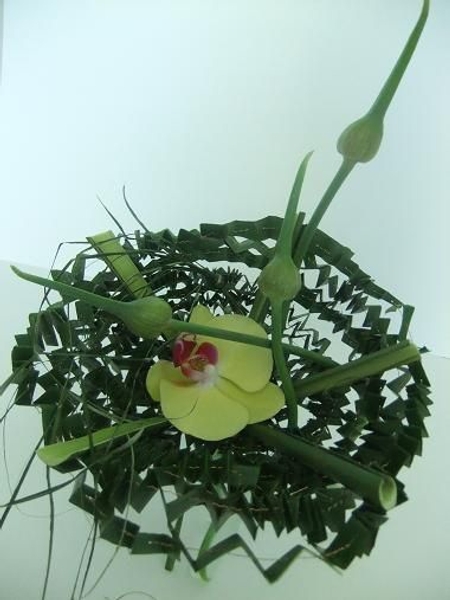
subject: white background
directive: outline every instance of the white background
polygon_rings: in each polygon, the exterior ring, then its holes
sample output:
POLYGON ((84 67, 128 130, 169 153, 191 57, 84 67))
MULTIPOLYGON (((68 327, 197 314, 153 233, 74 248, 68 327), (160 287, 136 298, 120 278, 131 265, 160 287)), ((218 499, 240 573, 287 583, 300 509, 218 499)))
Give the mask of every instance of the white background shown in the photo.
MULTIPOLYGON (((0 259, 48 269, 59 241, 83 240, 87 235, 115 227, 96 198, 100 197, 128 231, 138 227, 121 200, 121 185, 126 185, 128 200, 150 229, 196 227, 198 223, 260 218, 268 214, 282 215, 299 160, 311 149, 315 151, 305 183, 302 208, 310 214, 340 162, 334 144, 342 129, 368 109, 391 69, 420 11, 420 0, 192 1, 82 0, 67 2, 44 0, 6 0, 4 7, 3 65, 0 116, 0 186, 2 217, 0 259)), ((433 0, 429 21, 416 53, 386 119, 386 134, 376 160, 357 169, 337 196, 321 227, 355 251, 357 262, 381 284, 404 301, 417 306, 411 335, 418 345, 426 344, 434 354, 427 359, 434 379, 436 405, 424 456, 407 475, 411 499, 382 530, 379 544, 372 558, 361 561, 341 579, 319 565, 294 570, 275 588, 268 588, 242 559, 231 559, 236 578, 220 566, 211 587, 203 588, 183 575, 173 577, 158 573, 162 560, 119 557, 107 577, 109 583, 93 592, 92 598, 113 598, 126 591, 143 588, 161 600, 175 596, 228 597, 244 598, 282 593, 287 598, 321 599, 333 590, 335 598, 401 598, 406 589, 410 598, 444 599, 450 595, 450 584, 439 542, 445 516, 434 513, 432 504, 444 491, 441 475, 447 469, 440 452, 445 441, 445 384, 449 357, 450 321, 448 308, 449 204, 449 49, 450 2, 433 0), (409 523, 416 523, 415 537, 405 542, 401 534, 409 523)), ((47 520, 26 518, 16 511, 11 524, 1 535, 0 599, 39 599, 47 520), (27 563, 19 555, 31 550, 27 563)), ((7 375, 12 335, 24 326, 27 313, 37 308, 38 292, 14 280, 2 264, 2 374, 7 375)), ((73 570, 61 567, 53 573, 53 600, 67 598, 69 585, 89 523, 74 512, 62 518, 61 554, 71 557, 73 570), (76 552, 71 551, 77 532, 80 536, 76 552)), ((8 426, 9 462, 14 483, 26 455, 27 417, 22 415, 8 426)), ((271 556, 270 546, 261 548, 261 555, 271 556)))

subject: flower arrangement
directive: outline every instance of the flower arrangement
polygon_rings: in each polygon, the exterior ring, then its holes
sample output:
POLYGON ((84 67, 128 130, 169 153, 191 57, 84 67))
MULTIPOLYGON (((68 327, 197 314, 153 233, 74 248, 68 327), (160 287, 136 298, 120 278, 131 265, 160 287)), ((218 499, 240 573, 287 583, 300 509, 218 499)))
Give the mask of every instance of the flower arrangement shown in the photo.
MULTIPOLYGON (((12 353, 12 374, 1 390, 16 385, 15 404, 41 407, 43 444, 36 455, 54 470, 78 473, 70 502, 91 514, 103 538, 129 548, 132 553, 163 553, 169 571, 182 556, 203 576, 207 565, 240 546, 270 583, 279 578, 300 553, 313 550, 322 561, 345 570, 355 557, 370 553, 387 512, 407 499, 398 474, 421 450, 429 401, 429 383, 420 361, 421 351, 406 339, 413 309, 377 285, 352 259, 352 252, 317 228, 328 206, 356 165, 373 159, 381 143, 384 117, 414 51, 426 21, 429 3, 425 1, 418 21, 398 61, 369 112, 346 129, 337 141, 342 163, 308 223, 297 208, 310 154, 301 162, 283 219, 271 215, 256 222, 233 222, 223 225, 203 224, 198 231, 152 232, 145 227, 133 236, 105 232, 88 238, 88 246, 62 270, 53 270, 51 280, 13 269, 20 278, 45 287, 47 306, 30 317, 30 327, 17 337, 12 353), (253 539, 269 523, 278 535, 298 529, 301 541, 266 569, 242 536, 236 534, 214 543, 216 532, 232 516, 240 518, 253 539), (147 533, 121 515, 129 505, 139 513, 158 496, 164 504, 167 530, 147 533), (195 556, 183 540, 183 521, 194 506, 206 506, 212 521, 195 556), (351 351, 348 362, 340 365, 329 352, 336 337, 351 351), (235 264, 261 270, 252 282, 235 264), (317 329, 321 320, 329 325, 331 341, 317 329), (50 300, 51 291, 59 293, 61 300, 50 300), (92 276, 87 265, 100 265, 92 276), (222 260, 227 267, 212 266, 222 260)), ((19 495, 18 487, 5 511, 2 522, 19 495)))

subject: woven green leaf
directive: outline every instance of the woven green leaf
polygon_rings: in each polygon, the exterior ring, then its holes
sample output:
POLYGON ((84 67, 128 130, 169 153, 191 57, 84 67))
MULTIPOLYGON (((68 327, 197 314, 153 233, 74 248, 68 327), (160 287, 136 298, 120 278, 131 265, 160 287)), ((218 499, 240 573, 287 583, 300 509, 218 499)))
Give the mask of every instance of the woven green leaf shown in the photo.
MULTIPOLYGON (((57 458, 61 471, 88 468, 97 480, 98 490, 78 482, 70 501, 95 516, 103 537, 139 553, 165 552, 170 569, 181 554, 198 571, 232 549, 241 548, 270 582, 280 576, 306 544, 326 546, 325 560, 345 569, 355 557, 369 553, 385 517, 366 504, 360 509, 355 494, 276 449, 272 452, 245 431, 232 439, 212 444, 184 437, 172 426, 122 438, 111 446, 111 435, 99 446, 95 443, 101 431, 113 431, 116 423, 128 419, 131 425, 160 418, 159 406, 150 400, 145 389, 145 376, 154 359, 170 357, 170 345, 166 339, 141 340, 107 314, 77 301, 74 306, 61 303, 46 306, 38 315, 31 315, 28 333, 17 336, 13 356, 13 381, 18 385, 16 403, 42 405, 47 444, 54 441, 65 452, 57 458), (196 559, 183 544, 181 522, 189 517, 190 509, 205 506, 215 527, 232 514, 240 519, 253 538, 270 523, 278 535, 298 529, 301 542, 271 567, 264 569, 251 549, 238 535, 213 545, 196 559), (165 503, 168 532, 140 532, 137 527, 117 515, 129 505, 141 512, 152 506, 162 489, 171 488, 175 496, 165 503), (44 361, 50 366, 43 372, 38 366, 44 361)), ((412 310, 376 284, 354 261, 350 250, 318 230, 305 260, 309 286, 305 283, 287 314, 287 331, 290 341, 323 357, 322 361, 290 355, 288 365, 299 388, 303 424, 297 434, 313 444, 329 446, 345 457, 395 477, 420 454, 425 430, 423 423, 429 412, 429 383, 419 361, 404 366, 404 357, 399 359, 400 371, 386 370, 382 364, 361 373, 357 380, 350 378, 324 385, 337 363, 333 358, 334 339, 347 345, 352 369, 365 362, 369 354, 411 347, 406 340, 412 310), (334 333, 327 336, 319 331, 319 322, 329 323, 334 333)), ((254 222, 235 221, 224 225, 202 225, 199 231, 183 231, 177 236, 166 230, 155 234, 148 230, 122 241, 149 286, 172 306, 175 317, 185 319, 194 305, 200 302, 212 310, 248 314, 254 302, 257 288, 238 270, 215 265, 216 261, 262 268, 270 259, 281 221, 277 216, 254 222)), ((60 271, 54 275, 67 282, 82 281, 83 289, 127 301, 130 297, 121 282, 108 269, 97 272, 90 282, 83 266, 93 259, 86 250, 69 272, 60 271)), ((284 411, 272 423, 283 430, 284 411)), ((398 502, 406 498, 398 481, 398 502)))

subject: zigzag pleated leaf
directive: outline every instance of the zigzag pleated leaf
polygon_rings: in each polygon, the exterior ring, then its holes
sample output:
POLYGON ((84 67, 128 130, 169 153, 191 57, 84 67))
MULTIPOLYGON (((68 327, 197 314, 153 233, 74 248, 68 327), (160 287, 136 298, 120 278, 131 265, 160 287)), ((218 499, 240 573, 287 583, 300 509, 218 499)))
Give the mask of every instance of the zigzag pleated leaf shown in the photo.
MULTIPOLYGON (((240 548, 270 582, 276 580, 307 546, 324 546, 323 560, 344 569, 357 557, 370 553, 385 515, 358 501, 352 492, 277 451, 268 451, 244 431, 232 439, 210 444, 186 437, 171 426, 154 435, 144 431, 135 439, 116 440, 105 448, 94 448, 57 467, 63 472, 87 469, 96 480, 96 488, 87 485, 84 476, 78 478, 70 500, 98 521, 101 536, 136 553, 166 553, 169 567, 182 555, 198 571, 225 554, 240 548), (268 524, 279 535, 297 530, 301 541, 266 570, 248 543, 233 535, 195 557, 184 543, 182 523, 193 507, 204 506, 215 526, 231 515, 240 518, 253 539, 268 524), (172 496, 165 504, 168 532, 144 532, 122 517, 128 506, 141 513, 151 509, 164 490, 172 496)), ((0 391, 16 386, 15 404, 40 406, 46 444, 84 436, 122 421, 160 416, 158 404, 150 402, 145 389, 145 374, 156 359, 171 359, 171 349, 165 339, 145 340, 136 337, 110 315, 80 302, 63 302, 44 303, 41 312, 30 314, 28 331, 17 336, 12 353, 12 373, 0 391)), ((156 233, 147 230, 120 238, 123 247, 155 293, 170 303, 176 317, 185 319, 195 304, 200 303, 215 311, 248 314, 258 289, 239 269, 240 265, 263 268, 271 257, 282 219, 270 216, 255 222, 237 221, 222 225, 204 224, 197 230, 181 230, 177 236, 167 229, 156 233), (234 268, 217 264, 224 261, 234 268)), ((421 453, 430 401, 429 383, 420 362, 368 377, 349 386, 312 394, 302 400, 302 425, 298 434, 315 444, 324 445, 365 465, 396 476, 421 453)), ((407 337, 413 309, 374 283, 353 259, 352 251, 318 230, 303 265, 304 285, 288 312, 286 340, 329 357, 333 365, 334 341, 345 344, 352 360, 402 341, 407 337), (324 322, 333 333, 324 335, 320 324, 324 322)), ((127 301, 128 291, 105 264, 92 270, 92 260, 98 266, 98 253, 86 248, 64 269, 52 271, 54 277, 93 292, 127 301)), ((294 379, 322 373, 324 364, 290 355, 288 364, 294 379)), ((284 429, 286 416, 283 410, 273 420, 274 425, 284 429)), ((400 502, 407 499, 398 480, 400 502)))

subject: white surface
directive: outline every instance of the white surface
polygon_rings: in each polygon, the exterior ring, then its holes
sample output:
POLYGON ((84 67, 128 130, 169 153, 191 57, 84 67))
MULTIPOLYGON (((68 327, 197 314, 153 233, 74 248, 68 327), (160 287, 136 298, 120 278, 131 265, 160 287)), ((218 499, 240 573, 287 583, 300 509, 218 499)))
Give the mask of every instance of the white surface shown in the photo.
MULTIPOLYGON (((298 162, 309 149, 316 149, 304 189, 303 208, 310 213, 338 164, 333 144, 343 128, 367 109, 392 66, 420 10, 420 0, 364 2, 353 0, 182 2, 80 0, 76 2, 9 0, 5 1, 3 74, 0 116, 0 186, 3 214, 0 259, 32 264, 47 270, 60 240, 76 240, 113 226, 95 197, 99 195, 129 231, 136 227, 121 200, 121 186, 126 183, 129 201, 151 229, 194 227, 200 222, 259 218, 269 213, 282 214, 298 162)), ((449 146, 449 48, 450 2, 432 0, 431 19, 388 116, 384 141, 377 159, 354 172, 322 224, 325 230, 355 251, 358 262, 384 287, 417 307, 412 333, 417 344, 426 344, 437 354, 449 355, 448 276, 442 273, 449 250, 448 156, 449 146)), ((447 444, 449 361, 428 355, 426 365, 434 387, 435 407, 428 425, 431 436, 411 472, 401 473, 412 501, 397 509, 382 530, 372 557, 356 562, 342 578, 310 560, 300 561, 279 584, 270 588, 244 559, 232 557, 212 572, 214 579, 207 587, 189 576, 182 565, 174 575, 163 573, 161 557, 138 559, 122 551, 92 598, 112 599, 130 590, 143 590, 161 600, 190 597, 246 600, 250 597, 319 600, 331 596, 337 600, 379 599, 442 600, 450 596, 446 535, 450 527, 448 514, 437 510, 434 501, 448 496, 450 486, 447 444)), ((45 500, 14 511, 0 537, 0 598, 8 600, 40 599, 48 529, 45 500)), ((90 524, 77 509, 68 513, 63 491, 58 507, 57 544, 48 600, 67 599, 90 524)), ((0 270, 1 308, 0 375, 8 375, 12 335, 23 328, 28 313, 38 307, 40 291, 13 278, 3 263, 0 270)), ((38 434, 39 415, 22 408, 7 424, 8 463, 14 484, 38 434)), ((100 541, 93 573, 98 574, 114 550, 100 541)), ((38 467, 25 490, 30 493, 45 486, 42 468, 38 467)), ((265 539, 258 549, 260 556, 272 556, 272 542, 265 539)), ((3 469, 1 503, 9 498, 3 469)))
MULTIPOLYGON (((400 472, 410 500, 390 513, 390 519, 380 530, 377 544, 370 557, 358 560, 341 576, 313 559, 301 558, 276 585, 269 586, 246 558, 231 555, 210 569, 212 580, 207 585, 191 575, 185 563, 178 564, 174 573, 168 574, 163 570, 164 558, 160 556, 131 557, 126 550, 120 550, 102 581, 89 597, 93 600, 115 600, 122 594, 136 590, 142 593, 126 596, 132 600, 144 600, 149 593, 157 600, 171 600, 175 597, 183 598, 247 600, 253 598, 268 600, 276 595, 287 600, 320 600, 331 597, 335 600, 402 600, 446 600, 450 595, 450 573, 448 569, 447 540, 450 523, 448 504, 450 485, 450 461, 447 450, 450 413, 447 395, 450 384, 449 359, 429 355, 423 360, 433 388, 432 416, 426 423, 431 437, 424 442, 424 456, 416 459, 412 469, 400 472)), ((21 505, 12 511, 0 536, 0 598, 7 600, 40 600, 46 561, 49 529, 47 499, 21 505)), ((56 494, 56 538, 47 600, 68 600, 91 524, 89 517, 66 502, 70 488, 56 494)), ((38 306, 41 296, 40 289, 15 279, 5 263, 0 262, 0 286, 3 291, 2 299, 14 297, 15 301, 0 309, 0 325, 3 341, 0 347, 0 381, 9 374, 9 353, 13 334, 23 330, 28 313, 38 306)), ((16 407, 7 420, 4 436, 6 462, 13 487, 40 434, 39 414, 29 408, 16 407)), ((277 541, 270 532, 260 537, 256 549, 259 557, 274 558, 299 540, 295 534, 277 541)), ((114 553, 114 546, 99 540, 87 588, 93 584, 114 553)), ((34 493, 46 487, 44 467, 37 461, 20 495, 34 493)), ((164 531, 162 513, 153 506, 139 521, 144 531, 164 531)), ((192 532, 192 544, 196 546, 207 524, 200 513, 188 519, 188 527, 192 532)), ((0 469, 0 504, 9 500, 5 464, 0 469)), ((1 415, 9 399, 6 394, 0 401, 1 415)), ((54 474, 52 480, 54 484, 63 479, 54 474)))
MULTIPOLYGON (((301 204, 310 215, 340 160, 333 146, 341 130, 369 107, 394 63, 420 11, 421 0, 364 2, 353 0, 252 1, 244 2, 81 0, 75 2, 12 0, 5 2, 4 62, 0 124, 0 189, 6 221, 0 240, 0 258, 48 267, 59 242, 80 239, 113 226, 97 199, 98 194, 129 231, 137 227, 121 200, 121 188, 125 183, 129 200, 150 229, 196 227, 200 221, 223 222, 233 218, 256 219, 270 213, 282 215, 298 163, 308 150, 315 149, 301 204)), ((449 280, 442 272, 443 258, 450 254, 447 156, 450 148, 449 42, 450 4, 447 0, 432 0, 429 23, 387 118, 385 138, 376 160, 355 170, 322 223, 324 229, 355 251, 358 262, 383 286, 417 308, 412 334, 418 345, 427 344, 436 354, 450 355, 449 280)))

